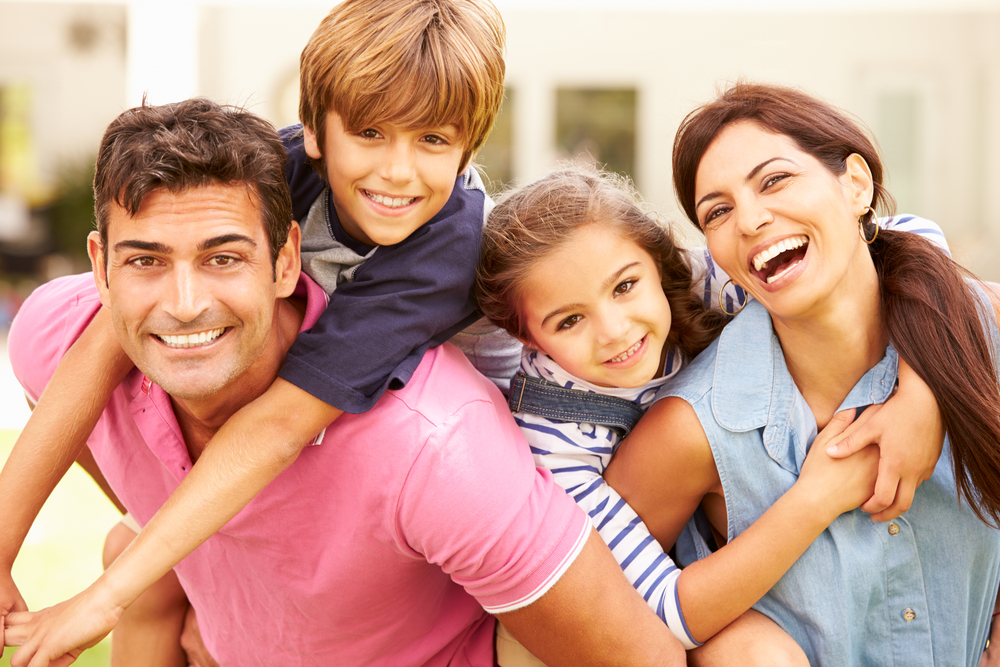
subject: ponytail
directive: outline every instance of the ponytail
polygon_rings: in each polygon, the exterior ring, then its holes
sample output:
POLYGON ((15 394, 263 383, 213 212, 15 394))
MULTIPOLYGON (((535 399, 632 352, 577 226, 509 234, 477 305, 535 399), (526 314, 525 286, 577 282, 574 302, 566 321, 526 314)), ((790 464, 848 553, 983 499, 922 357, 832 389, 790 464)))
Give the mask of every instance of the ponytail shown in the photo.
POLYGON ((970 275, 925 239, 913 234, 882 230, 870 249, 880 281, 882 317, 890 339, 898 353, 930 388, 936 398, 951 444, 953 468, 960 499, 965 498, 981 521, 1000 528, 1000 392, 996 372, 996 361, 990 338, 984 330, 982 317, 995 318, 991 303, 980 304, 966 280, 970 275))

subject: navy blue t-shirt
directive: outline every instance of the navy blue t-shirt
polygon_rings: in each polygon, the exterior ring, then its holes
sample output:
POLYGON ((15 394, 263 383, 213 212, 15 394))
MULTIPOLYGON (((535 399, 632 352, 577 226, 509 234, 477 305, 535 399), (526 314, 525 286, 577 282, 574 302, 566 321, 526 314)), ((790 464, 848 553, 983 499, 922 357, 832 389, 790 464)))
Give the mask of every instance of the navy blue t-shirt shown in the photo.
MULTIPOLYGON (((441 344, 479 318, 471 291, 478 259, 486 196, 478 180, 463 174, 457 178, 451 197, 439 213, 397 245, 379 247, 355 272, 353 281, 340 284, 330 295, 329 305, 312 329, 301 333, 288 352, 279 376, 345 413, 360 413, 369 410, 387 389, 401 387, 409 380, 427 348, 441 344)), ((300 125, 279 131, 289 157, 286 170, 296 221, 303 221, 317 198, 329 192, 305 153, 300 125)), ((373 248, 350 238, 338 222, 335 209, 330 201, 329 218, 332 237, 364 256, 373 248)))

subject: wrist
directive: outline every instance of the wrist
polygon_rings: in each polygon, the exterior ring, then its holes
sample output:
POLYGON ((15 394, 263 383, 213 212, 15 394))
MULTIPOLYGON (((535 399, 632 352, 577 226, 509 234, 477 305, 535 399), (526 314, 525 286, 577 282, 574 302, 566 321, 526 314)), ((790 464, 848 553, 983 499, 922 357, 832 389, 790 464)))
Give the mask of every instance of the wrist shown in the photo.
POLYGON ((801 525, 807 529, 814 529, 817 534, 826 529, 844 510, 840 507, 838 502, 827 493, 823 492, 823 485, 804 479, 800 477, 779 501, 788 504, 800 519, 801 525))

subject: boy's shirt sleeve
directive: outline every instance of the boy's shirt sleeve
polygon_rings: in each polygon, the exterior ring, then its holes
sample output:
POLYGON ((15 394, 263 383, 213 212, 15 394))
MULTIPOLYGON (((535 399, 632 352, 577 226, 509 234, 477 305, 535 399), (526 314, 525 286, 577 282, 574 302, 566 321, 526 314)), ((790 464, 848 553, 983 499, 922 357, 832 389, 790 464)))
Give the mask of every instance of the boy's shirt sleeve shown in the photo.
MULTIPOLYGON (((339 284, 330 295, 330 304, 314 326, 301 334, 291 348, 279 376, 336 408, 352 414, 368 411, 387 389, 405 385, 428 348, 444 342, 479 319, 471 290, 478 260, 481 231, 488 198, 472 169, 459 176, 451 197, 440 212, 398 245, 378 247, 353 273, 353 280, 339 284)), ((308 179, 292 168, 302 192, 312 193, 308 179)))
POLYGON ((285 174, 291 195, 293 211, 293 219, 300 223, 304 221, 312 204, 325 189, 325 183, 313 166, 311 160, 304 150, 303 125, 299 124, 279 129, 279 135, 285 148, 288 159, 285 168, 285 174))

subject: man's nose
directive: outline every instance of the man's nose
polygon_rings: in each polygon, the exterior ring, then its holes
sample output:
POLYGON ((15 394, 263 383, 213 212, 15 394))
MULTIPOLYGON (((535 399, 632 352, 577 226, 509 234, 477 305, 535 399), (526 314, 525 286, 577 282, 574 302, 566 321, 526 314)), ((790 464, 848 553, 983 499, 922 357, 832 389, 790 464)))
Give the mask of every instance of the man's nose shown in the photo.
POLYGON ((168 289, 169 293, 165 295, 162 304, 165 312, 181 322, 190 322, 196 319, 210 308, 212 300, 211 296, 205 288, 204 280, 194 268, 183 265, 175 265, 168 289))

